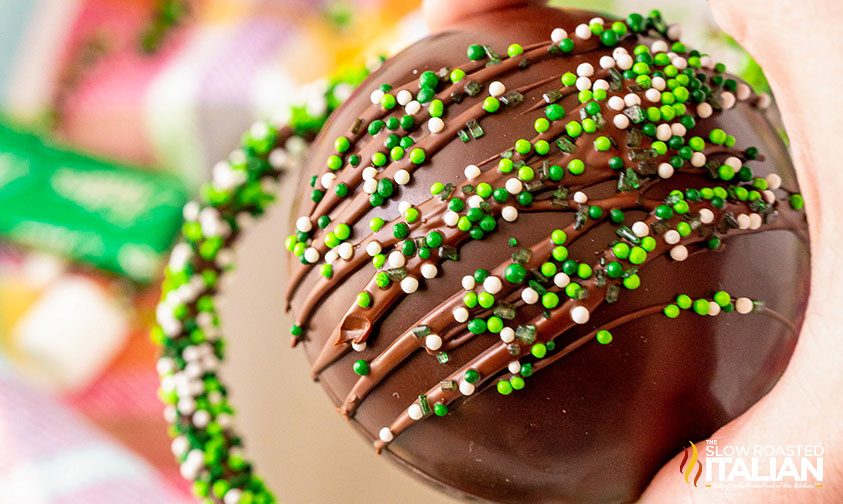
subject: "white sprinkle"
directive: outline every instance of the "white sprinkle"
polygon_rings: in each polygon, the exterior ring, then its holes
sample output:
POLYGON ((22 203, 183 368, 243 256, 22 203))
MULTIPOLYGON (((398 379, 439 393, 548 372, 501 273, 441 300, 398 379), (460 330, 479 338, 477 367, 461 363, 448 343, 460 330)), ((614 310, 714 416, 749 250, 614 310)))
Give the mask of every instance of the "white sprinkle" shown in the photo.
POLYGON ((645 98, 646 98, 650 101, 655 103, 660 101, 661 97, 661 92, 655 88, 651 88, 646 90, 645 94, 645 98))
POLYGON ((701 57, 701 65, 705 68, 709 69, 713 69, 715 63, 714 59, 710 56, 706 55, 701 57))
POLYGON ((521 297, 524 302, 531 305, 538 302, 539 296, 537 291, 529 287, 526 288, 521 291, 521 297))
POLYGON ((465 275, 461 280, 461 285, 463 289, 467 290, 471 290, 475 288, 476 282, 475 278, 471 275, 465 275))
POLYGON ((672 133, 671 127, 667 124, 663 123, 658 125, 656 129, 656 135, 657 139, 665 142, 671 139, 672 133))
POLYGON ((651 53, 665 53, 669 50, 667 43, 663 40, 656 40, 651 46, 651 53))
POLYGON ((680 123, 675 123, 671 124, 671 131, 674 136, 678 136, 683 137, 686 135, 687 131, 686 127, 680 123))
POLYGON ((568 275, 563 272, 560 272, 555 275, 553 280, 555 285, 560 288, 564 288, 570 283, 570 279, 569 275, 568 275))
POLYGON ((421 110, 421 105, 418 101, 414 100, 410 102, 405 106, 405 113, 411 115, 413 115, 417 113, 421 110))
POLYGON ((652 80, 652 86, 659 91, 664 91, 667 86, 667 84, 665 80, 661 77, 654 77, 652 80))
POLYGON ((660 178, 666 179, 671 178, 674 174, 675 170, 671 164, 667 163, 661 163, 658 167, 658 174, 660 178))
POLYGON ((771 96, 766 93, 760 93, 758 97, 756 104, 759 109, 767 109, 771 105, 772 101, 771 96))
POLYGON ((426 263, 422 265, 420 270, 423 277, 429 279, 435 278, 438 272, 438 268, 434 264, 430 263, 426 263))
POLYGON ((577 203, 581 204, 585 204, 588 200, 588 198, 586 194, 585 193, 581 191, 576 191, 573 196, 573 200, 577 203))
POLYGON ((403 214, 409 210, 411 207, 412 209, 412 204, 405 200, 403 200, 399 203, 398 210, 399 208, 399 213, 403 214))
POLYGON ((408 408, 407 413, 409 417, 413 420, 419 420, 424 417, 423 411, 420 405, 415 403, 408 408))
POLYGON ((614 59, 610 56, 606 55, 607 56, 602 56, 599 61, 600 67, 604 69, 610 69, 615 67, 616 63, 614 59))
POLYGON ((209 423, 211 419, 209 411, 203 410, 197 410, 192 417, 192 422, 195 427, 202 429, 206 427, 209 423))
POLYGON ((467 203, 470 208, 478 208, 483 204, 484 200, 481 196, 480 196, 476 194, 468 198, 467 203))
POLYGON ((636 221, 631 227, 634 234, 639 237, 643 237, 648 236, 650 232, 650 228, 645 222, 641 221, 636 221))
POLYGON ((469 316, 468 310, 464 307, 456 307, 452 312, 454 318, 456 322, 460 323, 464 323, 468 320, 469 316))
POLYGON ((678 56, 671 59, 671 63, 679 70, 683 70, 688 67, 687 66, 687 61, 684 57, 680 57, 678 56))
POLYGON ((326 189, 330 189, 333 185, 334 181, 336 178, 336 174, 332 172, 324 173, 320 179, 321 186, 326 189))
POLYGON ((184 205, 183 214, 184 220, 189 221, 194 221, 198 219, 200 208, 199 203, 195 201, 191 201, 184 205))
POLYGON ((572 308, 570 312, 571 319, 578 324, 583 324, 587 323, 590 317, 590 312, 586 307, 582 306, 577 306, 572 308))
POLYGON ((740 314, 747 314, 753 311, 753 303, 751 299, 744 297, 742 297, 737 299, 735 303, 735 307, 736 311, 740 314))
POLYGON ((378 254, 382 251, 382 245, 377 241, 370 241, 366 246, 366 251, 369 256, 374 256, 378 254))
POLYGON ((733 108, 736 102, 736 98, 735 95, 727 91, 721 92, 721 98, 723 109, 727 110, 733 108))
POLYGON ((609 98, 607 103, 609 108, 612 110, 619 111, 623 110, 625 107, 624 99, 619 96, 613 96, 609 98))
POLYGON ((578 91, 588 90, 591 88, 592 82, 590 78, 586 77, 578 77, 575 84, 578 91))
POLYGON ((608 82, 604 79, 598 79, 592 84, 592 89, 595 90, 601 89, 605 91, 608 91, 610 86, 608 82))
POLYGON ((768 203, 773 204, 776 200, 775 194, 774 192, 769 190, 764 190, 766 191, 763 191, 764 200, 768 203))
POLYGON ((556 44, 560 43, 563 40, 568 37, 567 31, 562 28, 554 28, 551 33, 551 41, 556 44))
POLYGON ((340 257, 336 250, 330 250, 326 252, 325 253, 325 263, 328 264, 334 264, 340 257))
POLYGON ((515 360, 510 362, 507 367, 509 372, 513 374, 515 374, 519 373, 521 369, 521 365, 519 361, 515 360))
POLYGON ((171 451, 176 457, 180 457, 184 455, 190 449, 190 444, 186 438, 182 436, 177 436, 179 437, 174 438, 171 444, 171 451))
POLYGON ((280 148, 276 148, 270 152, 268 160, 271 166, 276 169, 281 169, 289 167, 290 163, 290 157, 286 150, 280 148))
POLYGON ((363 180, 370 180, 374 179, 377 175, 378 173, 377 169, 371 166, 364 168, 362 172, 362 176, 363 180))
POLYGON ((441 347, 443 342, 440 336, 436 334, 430 334, 425 337, 425 345, 429 350, 434 351, 439 350, 441 347))
POLYGON ((507 206, 502 209, 501 214, 503 219, 508 222, 513 222, 517 220, 518 216, 518 210, 513 206, 507 206))
POLYGON ((516 178, 511 178, 506 181, 505 186, 506 190, 511 194, 516 195, 520 193, 523 189, 523 185, 521 181, 516 178))
POLYGON ((693 167, 701 167, 705 165, 707 160, 706 156, 701 152, 693 152, 690 162, 693 167))
POLYGON ((489 275, 483 282, 483 287, 485 291, 491 294, 497 294, 502 288, 502 283, 500 279, 496 276, 489 275))
POLYGON ((673 23, 668 26, 667 35, 668 39, 675 41, 680 39, 682 31, 681 25, 677 23, 673 23))
POLYGON ((364 180, 363 189, 366 194, 372 194, 376 192, 378 184, 377 179, 370 179, 364 180))
POLYGON ((462 380, 459 385, 459 389, 460 393, 466 396, 472 395, 475 391, 475 386, 469 382, 462 380))
POLYGON ((688 252, 687 248, 683 245, 677 245, 670 249, 670 256, 673 260, 681 262, 688 258, 688 252))
POLYGON ((394 177, 394 181, 399 185, 404 185, 408 184, 411 178, 410 173, 404 169, 400 169, 395 173, 394 177))
POLYGON ((576 71, 578 76, 590 77, 594 74, 594 70, 593 66, 589 63, 585 62, 578 65, 576 71))
POLYGON ((707 118, 711 116, 713 112, 711 105, 706 102, 702 102, 697 107, 697 115, 702 118, 707 118))
POLYGON ((743 101, 747 100, 751 95, 751 88, 747 84, 743 83, 738 83, 736 91, 736 96, 738 100, 743 101))
POLYGON ((304 257, 307 262, 312 264, 318 262, 320 255, 317 249, 311 247, 306 249, 304 253, 304 257))
POLYGON ((370 95, 370 100, 372 104, 380 104, 382 99, 383 98, 385 93, 380 89, 375 89, 370 95))
POLYGON ((709 301, 709 308, 708 315, 711 316, 715 316, 719 315, 721 311, 721 307, 715 302, 713 301, 709 301))
POLYGON ((348 260, 352 258, 354 254, 354 249, 352 243, 348 242, 343 242, 338 246, 337 250, 340 257, 345 260, 348 260))
POLYGON ((469 164, 464 170, 464 174, 470 181, 480 176, 481 172, 480 168, 473 164, 469 164))
POLYGON ((456 226, 460 217, 458 213, 453 211, 448 210, 445 214, 443 218, 444 221, 447 226, 452 227, 456 226))
POLYGON ((628 54, 620 54, 614 57, 617 63, 617 67, 622 70, 626 70, 630 69, 633 65, 633 58, 628 54))
POLYGON ((632 93, 628 93, 624 98, 625 105, 628 107, 632 107, 636 105, 641 105, 641 100, 639 95, 632 93))
POLYGON ((762 223, 762 218, 760 214, 756 213, 752 213, 749 215, 750 219, 750 229, 757 229, 761 227, 762 223))
POLYGON ((296 229, 302 232, 306 233, 312 231, 312 223, 308 217, 302 217, 298 218, 296 222, 296 229))
POLYGON ((494 81, 489 84, 489 94, 494 97, 497 97, 502 95, 505 93, 506 89, 505 85, 499 81, 494 81))
POLYGON ((501 340, 505 343, 509 343, 513 341, 515 337, 515 333, 513 329, 509 327, 505 327, 500 331, 500 336, 501 340))
POLYGON ((712 211, 706 208, 704 208, 699 211, 700 221, 704 224, 711 224, 714 220, 714 215, 712 211))
POLYGON ((739 228, 743 230, 749 229, 751 221, 749 215, 745 214, 739 214, 736 218, 739 228))
POLYGON ((429 131, 433 134, 437 134, 442 132, 445 127, 444 121, 438 117, 434 117, 430 119, 427 124, 429 131))
POLYGON ((675 230, 672 229, 665 232, 664 237, 665 242, 672 245, 676 244, 681 240, 681 235, 675 230))
POLYGON ((775 173, 767 175, 766 179, 768 186, 770 190, 776 190, 780 188, 782 183, 781 177, 775 173))
POLYGON ((383 427, 379 432, 378 436, 381 441, 385 443, 390 443, 394 438, 392 431, 387 427, 383 427))
POLYGON ((404 292, 409 294, 413 293, 417 291, 419 286, 419 280, 413 277, 409 276, 401 280, 400 284, 401 288, 404 292))
POLYGON ((360 343, 355 343, 357 342, 352 341, 351 345, 353 350, 357 352, 361 352, 363 351, 367 348, 367 344, 365 341, 360 343))
POLYGON ((602 25, 606 23, 605 22, 603 18, 599 17, 594 17, 589 21, 589 25, 596 24, 602 25))
POLYGON ((397 93, 396 98, 397 103, 402 106, 407 105, 411 100, 412 102, 413 97, 411 92, 407 90, 402 90, 397 93))
POLYGON ((387 261, 391 268, 399 268, 404 266, 406 262, 405 256, 399 251, 396 250, 391 252, 388 256, 387 261))
POLYGON ((587 24, 579 24, 575 29, 575 33, 577 37, 581 39, 586 40, 591 39, 592 33, 587 24))
POLYGON ((613 119, 613 124, 619 129, 627 129, 630 124, 630 119, 624 114, 616 114, 613 119))

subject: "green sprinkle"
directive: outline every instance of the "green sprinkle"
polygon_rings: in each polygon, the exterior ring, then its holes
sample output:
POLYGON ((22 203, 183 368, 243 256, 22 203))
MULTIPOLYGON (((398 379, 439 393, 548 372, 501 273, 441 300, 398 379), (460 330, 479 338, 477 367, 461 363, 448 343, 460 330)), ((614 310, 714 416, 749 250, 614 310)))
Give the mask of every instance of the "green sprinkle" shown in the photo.
POLYGON ((363 291, 357 294, 357 303, 359 307, 364 308, 369 308, 372 303, 372 296, 368 291, 363 291))
POLYGON ((612 343, 613 337, 610 331, 604 329, 598 331, 595 336, 598 343, 603 344, 607 344, 612 343))
POLYGON ((699 315, 708 315, 710 306, 708 301, 704 299, 698 299, 693 302, 693 311, 699 315))
POLYGON ((679 317, 680 310, 678 306, 674 304, 668 304, 663 310, 664 314, 669 318, 673 319, 679 317))
POLYGON ((547 352, 547 348, 544 343, 538 342, 540 343, 534 343, 531 347, 531 354, 535 357, 540 359, 544 357, 547 352))
POLYGON ((411 163, 418 165, 423 164, 426 158, 426 154, 424 150, 420 148, 414 148, 410 153, 410 159, 411 163))
POLYGON ((456 83, 457 83, 464 79, 465 75, 466 75, 464 71, 461 69, 456 69, 452 70, 450 74, 450 78, 451 82, 456 83))
POLYGON ((513 392, 513 388, 509 380, 501 380, 497 382, 496 387, 497 391, 502 395, 509 395, 513 392))
POLYGON ((508 45, 507 51, 507 55, 510 57, 515 57, 523 53, 523 47, 519 44, 515 43, 508 45))
POLYGON ((370 366, 368 362, 362 359, 356 360, 353 364, 353 370, 357 375, 362 376, 367 376, 370 372, 370 366))
POLYGON ((492 96, 489 96, 484 99, 482 107, 486 112, 490 113, 494 113, 498 111, 500 107, 500 103, 498 99, 492 96))
POLYGON ((549 104, 545 109, 545 114, 548 120, 555 121, 561 119, 565 116, 566 112, 562 106, 558 104, 549 104))
POLYGON ((467 56, 470 60, 475 61, 479 60, 486 55, 486 52, 482 45, 476 44, 470 44, 467 49, 467 56))

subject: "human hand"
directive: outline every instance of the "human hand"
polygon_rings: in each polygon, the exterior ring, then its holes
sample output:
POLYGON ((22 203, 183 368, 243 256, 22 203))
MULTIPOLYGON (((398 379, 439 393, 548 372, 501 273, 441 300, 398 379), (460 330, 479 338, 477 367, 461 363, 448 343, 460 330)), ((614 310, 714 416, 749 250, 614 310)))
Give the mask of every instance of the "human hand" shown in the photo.
MULTIPOLYGON (((763 0, 709 0, 717 22, 756 58, 768 77, 790 139, 793 158, 802 192, 805 198, 811 241, 812 264, 811 295, 798 345, 786 371, 773 390, 745 413, 713 434, 712 438, 736 445, 768 444, 781 445, 821 442, 825 450, 824 488, 811 490, 717 489, 695 492, 677 476, 678 456, 658 473, 642 497, 642 502, 673 502, 689 500, 696 502, 836 502, 843 500, 843 465, 835 455, 843 448, 843 406, 835 397, 843 379, 839 356, 843 354, 843 340, 837 330, 843 323, 843 312, 837 304, 843 299, 843 284, 834 273, 843 270, 843 258, 836 252, 843 247, 843 218, 836 210, 836 201, 843 192, 843 174, 835 162, 837 137, 843 133, 843 94, 835 92, 834 85, 843 81, 843 70, 836 60, 843 55, 843 40, 832 27, 843 18, 843 3, 819 0, 803 0, 793 7, 791 2, 763 0)), ((441 30, 468 18, 500 9, 539 3, 522 0, 425 0, 425 15, 432 30, 441 30)))

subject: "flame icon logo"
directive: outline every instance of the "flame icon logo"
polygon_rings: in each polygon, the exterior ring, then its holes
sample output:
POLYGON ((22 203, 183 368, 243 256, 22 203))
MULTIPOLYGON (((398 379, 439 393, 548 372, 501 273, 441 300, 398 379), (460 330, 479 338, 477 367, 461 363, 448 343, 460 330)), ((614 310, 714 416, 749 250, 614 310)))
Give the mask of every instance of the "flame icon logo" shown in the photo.
POLYGON ((689 441, 691 451, 689 459, 689 451, 688 447, 684 447, 684 456, 680 464, 680 472, 683 476, 685 483, 690 484, 690 477, 696 467, 696 474, 693 480, 693 485, 696 487, 701 476, 702 472, 702 467, 700 462, 698 449, 693 442, 689 441))

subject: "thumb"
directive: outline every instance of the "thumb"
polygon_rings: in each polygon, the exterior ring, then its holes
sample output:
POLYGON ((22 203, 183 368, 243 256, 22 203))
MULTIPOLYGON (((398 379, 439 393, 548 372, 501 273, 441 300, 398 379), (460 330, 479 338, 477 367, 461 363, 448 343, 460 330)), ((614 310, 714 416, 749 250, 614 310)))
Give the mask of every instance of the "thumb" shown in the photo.
POLYGON ((464 20, 474 16, 498 10, 529 5, 542 5, 547 3, 543 0, 462 0, 458 1, 452 0, 425 0, 423 7, 425 17, 428 25, 432 31, 439 31, 444 30, 464 20))

